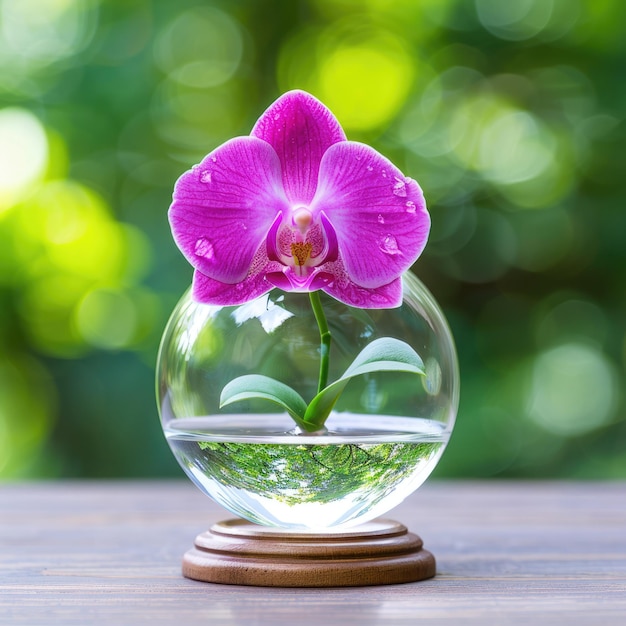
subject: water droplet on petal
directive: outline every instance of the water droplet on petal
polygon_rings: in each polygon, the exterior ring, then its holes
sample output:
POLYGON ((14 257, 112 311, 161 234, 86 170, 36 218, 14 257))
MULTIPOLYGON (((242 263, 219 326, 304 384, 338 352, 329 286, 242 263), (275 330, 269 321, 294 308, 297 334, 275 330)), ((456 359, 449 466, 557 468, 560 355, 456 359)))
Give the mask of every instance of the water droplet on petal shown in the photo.
POLYGON ((385 220, 382 214, 379 214, 377 219, 378 223, 383 224, 385 223, 385 220))
POLYGON ((406 202, 406 209, 408 213, 415 213, 416 211, 416 206, 414 202, 409 200, 409 201, 406 202))
POLYGON ((393 194, 400 197, 407 197, 406 185, 405 181, 402 180, 394 176, 395 182, 393 188, 393 194))
POLYGON ((203 237, 196 241, 194 252, 197 256, 210 260, 214 258, 214 249, 212 244, 207 238, 203 237))
POLYGON ((382 175, 385 179, 387 177, 387 173, 386 170, 382 170, 382 175))
POLYGON ((366 169, 370 172, 373 171, 373 167, 370 165, 368 165, 366 169))
POLYGON ((360 156, 362 155, 356 155, 356 157, 355 157, 357 161, 360 161, 362 157, 360 156))
POLYGON ((402 254, 398 246, 396 238, 392 235, 388 233, 381 241, 379 245, 379 249, 383 252, 387 254, 392 255, 402 254))
POLYGON ((273 121, 278 121, 280 118, 280 113, 276 113, 273 118, 275 120, 273 121))
POLYGON ((213 163, 217 162, 217 158, 216 156, 212 156, 211 159, 211 160, 213 163))
POLYGON ((206 170, 201 173, 200 180, 203 183, 211 183, 211 171, 207 170, 206 170))

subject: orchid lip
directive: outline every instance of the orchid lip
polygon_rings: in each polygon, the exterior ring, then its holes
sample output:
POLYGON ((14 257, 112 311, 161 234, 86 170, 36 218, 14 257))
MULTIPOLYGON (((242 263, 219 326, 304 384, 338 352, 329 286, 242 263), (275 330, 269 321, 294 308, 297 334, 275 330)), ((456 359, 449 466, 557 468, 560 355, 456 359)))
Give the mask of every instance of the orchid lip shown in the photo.
POLYGON ((312 245, 307 241, 306 236, 309 229, 313 222, 313 214, 307 207, 299 206, 292 215, 293 230, 297 229, 296 240, 290 245, 291 256, 279 247, 278 241, 281 228, 292 228, 284 223, 282 210, 278 212, 266 235, 266 250, 269 261, 276 261, 293 270, 301 278, 310 275, 312 270, 328 262, 336 261, 339 255, 338 239, 333 225, 324 213, 320 211, 319 218, 324 235, 324 245, 320 252, 312 255, 312 245))
POLYGON ((286 291, 306 292, 310 290, 310 284, 314 275, 304 277, 300 277, 289 268, 285 267, 284 271, 277 271, 266 274, 266 279, 274 286, 286 291))
POLYGON ((292 284, 287 275, 284 272, 278 271, 267 273, 265 277, 272 285, 284 291, 289 291, 293 290, 292 284))

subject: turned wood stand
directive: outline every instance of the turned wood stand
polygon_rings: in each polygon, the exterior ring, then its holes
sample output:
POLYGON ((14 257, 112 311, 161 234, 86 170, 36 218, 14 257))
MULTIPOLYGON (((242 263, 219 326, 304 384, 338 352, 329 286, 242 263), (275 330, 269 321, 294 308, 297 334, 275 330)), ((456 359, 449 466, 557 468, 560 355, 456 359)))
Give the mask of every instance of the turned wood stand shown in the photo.
POLYGON ((346 530, 335 530, 319 534, 303 531, 288 531, 259 526, 243 520, 233 519, 213 525, 210 530, 197 536, 194 547, 185 554, 183 561, 183 575, 189 578, 206 582, 241 585, 284 587, 341 587, 391 584, 413 582, 434 577, 436 569, 435 559, 432 554, 424 549, 421 539, 401 524, 392 520, 378 519, 346 530))

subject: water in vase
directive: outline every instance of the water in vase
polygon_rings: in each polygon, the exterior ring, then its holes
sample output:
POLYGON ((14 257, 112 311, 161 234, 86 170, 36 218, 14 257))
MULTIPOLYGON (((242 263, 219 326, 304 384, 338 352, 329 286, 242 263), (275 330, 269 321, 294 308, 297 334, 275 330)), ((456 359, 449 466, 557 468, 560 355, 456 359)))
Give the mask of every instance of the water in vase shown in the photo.
POLYGON ((398 504, 423 483, 435 466, 450 435, 442 423, 431 420, 384 416, 344 414, 332 415, 327 424, 327 432, 316 434, 296 434, 287 416, 247 415, 172 419, 165 430, 168 442, 180 465, 201 490, 235 514, 259 524, 296 529, 321 529, 358 524, 385 513, 398 504))

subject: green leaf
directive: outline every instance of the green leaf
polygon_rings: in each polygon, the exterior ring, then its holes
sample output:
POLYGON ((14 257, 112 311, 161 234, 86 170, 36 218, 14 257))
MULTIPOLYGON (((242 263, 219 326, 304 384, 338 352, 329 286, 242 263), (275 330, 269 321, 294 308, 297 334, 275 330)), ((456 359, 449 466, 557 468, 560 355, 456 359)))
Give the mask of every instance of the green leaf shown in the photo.
POLYGON ((284 383, 263 375, 245 375, 232 380, 223 389, 220 396, 220 408, 239 401, 259 398, 271 401, 283 407, 300 427, 305 428, 303 417, 307 408, 306 402, 296 391, 284 383))
POLYGON ((350 380, 357 376, 374 372, 389 371, 414 373, 420 375, 425 375, 424 365, 422 360, 412 347, 405 342, 392 338, 380 338, 367 345, 357 356, 353 362, 339 379, 329 385, 315 396, 304 413, 304 420, 308 425, 308 431, 313 427, 318 429, 324 424, 336 402, 350 380))

